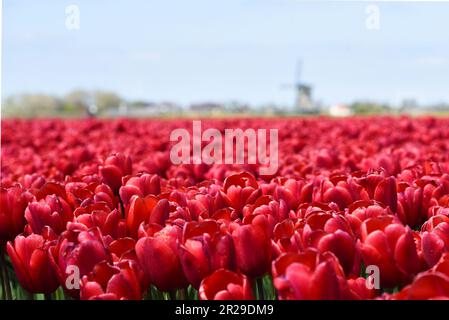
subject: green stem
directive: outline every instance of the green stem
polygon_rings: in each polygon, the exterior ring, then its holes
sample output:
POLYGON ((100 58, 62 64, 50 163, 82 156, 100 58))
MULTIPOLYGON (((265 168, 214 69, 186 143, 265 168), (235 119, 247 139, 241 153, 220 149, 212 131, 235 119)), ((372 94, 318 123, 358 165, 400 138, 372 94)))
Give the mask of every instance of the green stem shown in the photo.
POLYGON ((27 301, 28 300, 34 300, 34 294, 33 294, 26 290, 24 290, 25 296, 27 301))
POLYGON ((1 267, 3 270, 3 280, 4 296, 6 300, 12 300, 12 297, 10 283, 9 279, 8 268, 6 264, 6 258, 5 260, 6 251, 4 246, 2 246, 0 250, 0 261, 1 267))
POLYGON ((159 291, 152 285, 150 285, 149 290, 151 296, 151 300, 163 300, 163 296, 162 298, 161 295, 159 291))
POLYGON ((143 300, 153 300, 152 291, 151 287, 149 287, 146 292, 145 292, 143 296, 143 300))
POLYGON ((264 295, 263 279, 260 277, 261 278, 257 278, 256 283, 257 288, 259 297, 259 300, 265 300, 264 295))
POLYGON ((181 300, 185 300, 186 298, 186 289, 184 288, 182 289, 180 289, 179 292, 179 299, 181 300))
POLYGON ((63 295, 63 299, 66 300, 72 300, 72 297, 63 289, 62 291, 63 295))

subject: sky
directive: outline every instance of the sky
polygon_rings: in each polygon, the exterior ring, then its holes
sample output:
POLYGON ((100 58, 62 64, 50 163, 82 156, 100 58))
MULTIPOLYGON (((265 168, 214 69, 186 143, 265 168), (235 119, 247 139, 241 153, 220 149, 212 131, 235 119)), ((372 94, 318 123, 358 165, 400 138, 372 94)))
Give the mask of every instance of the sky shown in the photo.
POLYGON ((421 104, 449 102, 449 2, 386 2, 342 1, 262 0, 228 0, 224 1, 198 0, 157 1, 145 0, 37 0, 3 0, 2 98, 19 93, 44 93, 62 95, 76 88, 112 90, 129 100, 171 101, 184 105, 205 101, 224 102, 237 101, 258 105, 273 103, 284 105, 293 105, 294 92, 289 85, 295 81, 295 70, 298 59, 302 60, 300 79, 312 85, 314 98, 324 104, 349 103, 355 100, 367 100, 397 104, 404 99, 414 98, 421 104), (79 10, 80 29, 71 30, 66 27, 67 5, 76 5, 79 10), (378 20, 369 6, 374 4, 378 7, 378 20), (379 29, 371 29, 373 16, 379 29))

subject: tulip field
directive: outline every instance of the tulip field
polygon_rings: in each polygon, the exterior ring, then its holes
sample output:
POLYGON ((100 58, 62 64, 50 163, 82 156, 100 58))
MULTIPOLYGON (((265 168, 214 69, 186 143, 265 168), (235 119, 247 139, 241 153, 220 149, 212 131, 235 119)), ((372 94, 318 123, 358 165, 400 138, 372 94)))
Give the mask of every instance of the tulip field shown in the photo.
POLYGON ((192 119, 66 119, 3 120, 1 136, 1 209, 0 213, 1 299, 20 299, 205 300, 236 300, 383 299, 387 300, 430 299, 449 299, 449 117, 359 117, 335 119, 324 117, 301 118, 203 119, 203 128, 278 129, 278 171, 271 175, 260 175, 259 164, 174 164, 170 157, 170 133, 177 128, 192 128, 192 119))

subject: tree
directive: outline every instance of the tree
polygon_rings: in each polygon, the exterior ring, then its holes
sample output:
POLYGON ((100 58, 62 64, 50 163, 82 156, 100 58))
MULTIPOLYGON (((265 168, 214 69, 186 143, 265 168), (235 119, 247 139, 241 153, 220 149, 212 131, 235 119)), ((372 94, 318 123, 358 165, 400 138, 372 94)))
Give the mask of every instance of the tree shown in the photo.
POLYGON ((83 112, 85 112, 93 102, 92 96, 93 95, 88 92, 84 90, 79 90, 79 89, 73 91, 66 95, 64 99, 66 103, 66 109, 78 109, 83 112))
POLYGON ((50 116, 54 115, 58 113, 62 110, 63 106, 63 101, 56 97, 48 95, 42 94, 24 94, 16 96, 7 98, 4 103, 4 115, 7 116, 37 117, 42 116, 50 116))
POLYGON ((95 92, 94 93, 94 100, 99 112, 103 112, 112 109, 118 109, 123 100, 116 94, 112 92, 104 91, 97 91, 95 92))

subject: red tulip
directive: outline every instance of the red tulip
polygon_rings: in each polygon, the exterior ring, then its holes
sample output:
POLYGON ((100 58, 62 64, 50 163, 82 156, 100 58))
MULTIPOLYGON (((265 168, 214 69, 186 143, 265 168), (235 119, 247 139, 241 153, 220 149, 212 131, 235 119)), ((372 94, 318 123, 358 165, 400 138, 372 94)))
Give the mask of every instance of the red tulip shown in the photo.
POLYGON ((94 202, 97 203, 104 203, 111 209, 113 209, 117 207, 117 198, 115 197, 113 192, 109 186, 105 184, 100 184, 95 188, 94 193, 94 202))
POLYGON ((411 284, 405 287, 399 292, 391 297, 394 299, 421 300, 428 299, 442 299, 449 300, 449 254, 445 253, 441 258, 437 264, 430 270, 418 274, 411 284))
POLYGON ((48 245, 42 236, 34 234, 26 237, 20 235, 16 237, 13 244, 10 242, 7 243, 7 251, 14 269, 16 275, 22 287, 31 293, 41 293, 48 294, 54 292, 59 286, 58 280, 50 262, 47 252, 48 245))
POLYGON ((304 248, 301 237, 300 233, 295 229, 295 225, 292 220, 288 219, 276 224, 273 230, 273 242, 274 258, 280 255, 281 253, 302 251, 304 248))
POLYGON ((287 206, 284 200, 280 200, 279 202, 275 201, 268 201, 269 199, 264 197, 260 197, 253 206, 248 206, 242 211, 245 219, 248 215, 252 215, 256 216, 259 215, 265 215, 270 221, 272 225, 280 221, 286 220, 289 216, 289 211, 287 206), (267 199, 266 202, 263 198, 267 199))
POLYGON ((349 179, 345 176, 332 179, 335 181, 327 180, 322 180, 315 188, 312 200, 318 202, 331 203, 335 203, 341 211, 349 206, 353 202, 359 200, 367 200, 368 196, 363 192, 362 188, 353 181, 349 179))
POLYGON ((109 235, 114 238, 119 238, 125 235, 125 223, 121 220, 119 211, 116 209, 110 211, 107 206, 103 208, 99 207, 98 210, 94 210, 79 215, 75 212, 76 217, 75 221, 84 225, 89 229, 96 227, 100 229, 103 235, 109 235))
POLYGON ((254 218, 251 224, 238 226, 232 233, 235 249, 237 266, 243 273, 251 277, 259 277, 269 271, 271 260, 271 240, 268 231, 268 221, 264 215, 259 215, 254 218))
POLYGON ((367 191, 369 198, 375 200, 380 203, 384 205, 389 207, 393 212, 396 212, 397 206, 397 190, 396 181, 395 177, 391 176, 386 178, 382 175, 376 174, 369 174, 355 180, 367 191))
POLYGON ((151 174, 157 174, 161 176, 163 176, 168 168, 171 166, 170 156, 170 152, 154 152, 154 156, 152 157, 147 158, 143 163, 144 170, 151 174))
POLYGON ((252 290, 250 282, 246 276, 224 269, 219 269, 204 279, 201 283, 199 290, 199 296, 200 300, 249 300, 253 299, 252 290))
POLYGON ((225 180, 223 189, 225 193, 229 203, 232 208, 234 208, 237 214, 240 215, 243 208, 246 204, 254 203, 257 198, 261 196, 261 191, 258 187, 257 182, 253 176, 248 173, 240 173, 242 174, 231 175, 225 180))
MULTIPOLYGON (((70 229, 63 234, 56 245, 49 248, 49 252, 50 260, 57 273, 61 285, 66 289, 66 282, 67 278, 72 272, 70 267, 78 267, 80 279, 85 275, 89 274, 97 264, 103 261, 111 262, 111 256, 106 247, 102 234, 98 228, 94 228, 87 231, 71 230, 70 229)), ((77 290, 68 290, 74 296, 78 295, 77 290)), ((74 224, 73 228, 77 228, 74 224)))
POLYGON ((282 186, 276 186, 274 194, 274 198, 279 201, 281 199, 285 201, 290 209, 296 210, 301 203, 312 202, 312 197, 313 183, 307 183, 303 180, 298 181, 293 179, 287 179, 282 186))
POLYGON ((130 202, 132 196, 137 195, 140 197, 145 197, 150 194, 156 196, 160 194, 161 190, 160 181, 159 176, 155 175, 143 174, 143 175, 131 177, 125 181, 125 185, 120 188, 120 196, 123 203, 126 207, 130 202))
POLYGON ((348 206, 348 205, 354 201, 350 193, 345 187, 341 186, 329 186, 323 195, 323 201, 327 203, 333 202, 337 204, 340 209, 342 210, 348 206))
POLYGON ((432 274, 430 273, 425 273, 418 275, 411 285, 407 286, 399 293, 395 297, 396 299, 413 300, 443 299, 448 300, 449 298, 449 277, 443 274, 437 273, 432 274))
POLYGON ((169 216, 169 203, 167 199, 163 199, 159 200, 153 195, 149 195, 143 198, 136 195, 131 198, 130 205, 126 215, 126 225, 128 234, 133 238, 137 238, 138 230, 140 225, 145 222, 156 224, 164 225, 169 216))
POLYGON ((433 206, 429 208, 428 213, 428 218, 430 218, 433 216, 438 215, 449 216, 449 207, 445 208, 447 207, 435 206, 433 206))
POLYGON ((68 204, 72 207, 76 208, 80 206, 83 201, 89 201, 93 194, 93 191, 88 187, 87 183, 81 182, 68 182, 65 186, 65 192, 67 199, 68 204))
POLYGON ((440 215, 436 215, 431 217, 422 227, 421 242, 421 246, 422 254, 429 268, 437 263, 444 252, 449 252, 449 217, 440 215))
POLYGON ((371 265, 378 266, 380 271, 380 280, 381 286, 390 288, 403 283, 407 281, 423 268, 423 262, 417 251, 417 245, 414 239, 413 233, 409 228, 394 222, 392 217, 379 217, 366 220, 362 225, 362 234, 361 251, 363 260, 366 266, 371 265))
POLYGON ((433 198, 437 201, 439 205, 447 207, 449 204, 449 174, 443 174, 441 178, 438 182, 438 185, 433 192, 432 197, 433 198))
POLYGON ((423 225, 421 229, 422 232, 430 232, 435 234, 444 242, 447 247, 449 247, 449 216, 440 215, 437 215, 430 217, 423 225))
POLYGON ((179 248, 179 255, 182 267, 187 279, 195 288, 199 287, 201 280, 216 270, 222 268, 231 270, 234 269, 234 251, 231 234, 221 231, 218 223, 212 220, 207 220, 201 223, 191 222, 184 224, 183 241, 179 248))
POLYGON ((19 182, 24 188, 29 189, 38 189, 42 187, 45 183, 46 181, 44 177, 38 174, 34 173, 32 174, 27 174, 20 178, 19 182))
POLYGON ((0 245, 6 241, 14 239, 16 235, 24 231, 23 230, 25 225, 24 212, 29 202, 33 199, 33 195, 23 189, 18 184, 7 189, 1 187, 0 200, 0 245))
POLYGON ((355 245, 356 241, 351 229, 350 225, 344 216, 321 211, 315 211, 305 217, 305 224, 302 233, 302 240, 305 247, 312 247, 317 249, 323 253, 330 250, 338 259, 346 274, 358 274, 360 262, 358 258, 358 253, 355 245))
POLYGON ((67 222, 73 221, 74 216, 72 210, 65 200, 55 195, 50 195, 38 202, 33 202, 29 203, 25 211, 25 217, 30 226, 32 231, 39 234, 45 226, 49 226, 54 231, 59 234, 65 230, 67 222))
POLYGON ((93 270, 88 276, 84 276, 81 282, 80 298, 83 300, 141 300, 142 298, 140 287, 138 274, 132 266, 131 262, 127 261, 116 266, 112 266, 105 262, 102 262, 96 265, 93 270))
POLYGON ((140 224, 148 219, 148 217, 152 210, 155 206, 158 200, 153 196, 151 195, 144 198, 137 196, 133 197, 130 204, 129 208, 126 213, 126 221, 127 233, 131 236, 135 238, 140 224))
POLYGON ((392 176, 381 181, 377 186, 374 193, 374 199, 384 204, 390 208, 395 213, 397 209, 397 196, 396 179, 392 176))
POLYGON ((352 279, 348 279, 348 284, 352 299, 357 300, 361 300, 374 299, 376 296, 376 289, 374 288, 369 287, 367 283, 367 279, 366 279, 362 277, 358 277, 360 278, 352 279))
POLYGON ((400 192, 398 195, 398 205, 397 212, 398 216, 403 223, 408 225, 413 228, 418 226, 425 220, 427 216, 427 212, 429 207, 425 197, 423 189, 419 188, 410 187, 406 187, 404 191, 400 192))
POLYGON ((288 253, 282 255, 273 262, 273 269, 274 285, 278 293, 279 300, 317 300, 340 299, 348 299, 351 297, 343 271, 336 258, 332 253, 328 252, 322 255, 312 249, 300 254, 288 253))
POLYGON ((177 244, 180 237, 181 229, 176 226, 168 226, 151 236, 141 238, 136 244, 136 252, 138 261, 150 283, 155 285, 160 291, 169 291, 180 288, 184 288, 187 284, 178 255, 177 244))
POLYGON ((393 153, 389 153, 391 154, 386 154, 381 156, 378 162, 379 167, 385 170, 386 174, 394 176, 395 175, 401 171, 399 160, 397 155, 393 153))
POLYGON ((227 207, 228 206, 226 196, 222 193, 217 185, 211 185, 208 189, 196 194, 194 199, 187 201, 187 205, 194 219, 200 216, 204 216, 204 218, 211 217, 218 211, 227 207))
POLYGON ((372 200, 366 201, 357 201, 349 206, 348 211, 345 215, 345 217, 351 225, 352 229, 358 238, 360 235, 360 229, 362 222, 370 218, 374 218, 384 216, 392 215, 392 212, 389 207, 384 207, 378 202, 372 200))
POLYGON ((114 262, 119 262, 124 260, 137 261, 137 257, 135 251, 135 246, 136 242, 134 239, 126 237, 127 238, 122 238, 115 240, 110 243, 108 248, 112 256, 114 262))
POLYGON ((132 163, 131 158, 125 155, 119 153, 110 156, 105 160, 103 165, 99 167, 100 172, 103 182, 107 184, 115 193, 117 193, 122 184, 122 177, 132 174, 132 163))

